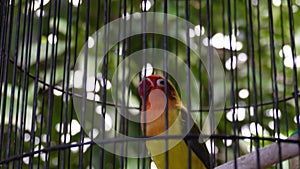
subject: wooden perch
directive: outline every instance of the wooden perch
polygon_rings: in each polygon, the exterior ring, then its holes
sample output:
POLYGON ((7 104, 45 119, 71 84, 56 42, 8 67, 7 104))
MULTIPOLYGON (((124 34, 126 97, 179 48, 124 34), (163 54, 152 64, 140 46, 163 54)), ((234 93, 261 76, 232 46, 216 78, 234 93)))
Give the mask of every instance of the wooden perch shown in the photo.
MULTIPOLYGON (((274 143, 266 147, 259 149, 260 164, 260 168, 264 168, 269 167, 277 163, 279 163, 279 148, 278 143, 274 143)), ((240 169, 256 169, 257 167, 257 159, 256 152, 252 152, 252 153, 247 154, 238 158, 237 157, 236 163, 237 161, 237 167, 240 169)), ((299 155, 299 148, 298 144, 294 143, 291 143, 283 142, 279 145, 281 145, 281 160, 283 161, 288 159, 299 155)), ((234 161, 230 161, 217 167, 214 169, 230 169, 234 168, 234 161)), ((287 139, 293 140, 296 140, 300 137, 296 134, 292 136, 287 139)))

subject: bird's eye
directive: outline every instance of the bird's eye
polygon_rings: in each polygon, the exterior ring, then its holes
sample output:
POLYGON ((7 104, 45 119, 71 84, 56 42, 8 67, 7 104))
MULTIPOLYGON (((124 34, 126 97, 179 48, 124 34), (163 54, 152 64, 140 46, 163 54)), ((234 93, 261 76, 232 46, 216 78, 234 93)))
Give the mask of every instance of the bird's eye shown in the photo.
POLYGON ((163 79, 158 79, 157 81, 157 85, 160 87, 164 87, 165 85, 165 80, 163 79))

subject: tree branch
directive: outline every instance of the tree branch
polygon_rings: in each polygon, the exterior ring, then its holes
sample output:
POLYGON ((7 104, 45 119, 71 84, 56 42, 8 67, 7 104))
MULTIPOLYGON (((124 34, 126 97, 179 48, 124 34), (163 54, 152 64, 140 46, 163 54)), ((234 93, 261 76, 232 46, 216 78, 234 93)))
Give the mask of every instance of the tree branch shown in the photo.
MULTIPOLYGON (((274 143, 270 145, 259 150, 260 164, 260 168, 264 168, 269 167, 277 163, 279 163, 279 148, 278 143, 274 143)), ((256 152, 252 152, 252 153, 247 154, 238 158, 237 157, 236 163, 237 161, 237 167, 241 169, 256 169, 257 167, 257 159, 256 152)), ((299 155, 299 145, 296 143, 291 143, 283 142, 279 145, 281 145, 281 160, 283 161, 285 160, 299 155)), ((214 169, 223 169, 234 168, 234 161, 230 161, 217 167, 214 169)), ((299 140, 298 134, 296 134, 288 138, 290 140, 299 140)))

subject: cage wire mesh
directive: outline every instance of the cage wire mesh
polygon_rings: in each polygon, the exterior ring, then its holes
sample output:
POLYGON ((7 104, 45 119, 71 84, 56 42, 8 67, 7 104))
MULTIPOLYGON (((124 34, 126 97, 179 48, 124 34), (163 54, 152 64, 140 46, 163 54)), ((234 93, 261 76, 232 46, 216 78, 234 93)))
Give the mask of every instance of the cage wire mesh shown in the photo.
MULTIPOLYGON (((153 137, 145 135, 148 125, 140 121, 142 110, 146 110, 147 106, 140 101, 147 98, 146 93, 139 97, 138 86, 144 80, 143 92, 148 84, 145 76, 158 73, 173 83, 190 115, 202 131, 208 126, 208 135, 201 135, 209 152, 207 162, 211 169, 232 161, 232 168, 299 168, 298 164, 300 151, 298 134, 299 126, 298 76, 300 64, 300 56, 296 56, 300 46, 299 0, 270 0, 266 1, 250 0, 237 1, 183 0, 162 1, 152 0, 141 1, 129 0, 102 0, 98 1, 66 0, 8 0, 0 2, 0 44, 1 48, 0 67, 0 103, 1 107, 0 126, 0 168, 167 168, 174 162, 180 168, 193 168, 192 154, 194 150, 189 140, 198 142, 199 133, 184 133, 176 137, 172 135, 153 137), (186 140, 189 154, 183 154, 174 158, 171 151, 163 151, 165 166, 159 165, 143 143, 150 140, 161 140, 166 149, 171 140, 186 140), (250 162, 243 165, 238 157, 245 156, 250 162), (263 151, 269 147, 274 147, 267 154, 263 151), (220 116, 219 121, 213 121, 214 116, 220 116), (292 133, 296 134, 294 140, 290 139, 292 133), (213 79, 221 75, 222 79, 213 79), (266 163, 272 159, 276 162, 266 163), (218 63, 213 59, 221 59, 218 63), (212 108, 213 103, 219 105, 212 108)), ((166 115, 163 123, 167 129, 168 117, 172 115, 169 103, 164 110, 166 115)), ((171 86, 166 86, 163 91, 167 98, 171 86)))

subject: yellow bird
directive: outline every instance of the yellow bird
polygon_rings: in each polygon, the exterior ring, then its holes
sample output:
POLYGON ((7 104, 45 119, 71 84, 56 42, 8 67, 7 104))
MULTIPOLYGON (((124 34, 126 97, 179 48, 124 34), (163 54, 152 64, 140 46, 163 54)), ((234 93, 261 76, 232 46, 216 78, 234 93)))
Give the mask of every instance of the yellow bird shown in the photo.
POLYGON ((192 125, 188 131, 187 123, 189 115, 182 103, 177 91, 169 80, 165 85, 165 78, 159 75, 150 75, 141 81, 138 88, 139 95, 142 101, 141 126, 144 136, 151 137, 158 137, 153 139, 146 141, 147 148, 150 152, 154 162, 159 169, 165 169, 166 151, 168 154, 168 169, 185 169, 189 168, 194 169, 204 169, 210 167, 209 153, 205 144, 203 143, 199 143, 198 139, 194 138, 188 138, 185 136, 181 138, 169 138, 167 142, 162 136, 179 136, 184 134, 192 136, 200 135, 200 130, 191 117, 190 119, 192 125), (167 101, 164 91, 167 84, 167 94, 168 99, 167 101), (165 110, 166 106, 168 108, 167 115, 165 110), (147 99, 145 104, 144 97, 147 99))

